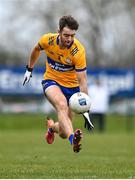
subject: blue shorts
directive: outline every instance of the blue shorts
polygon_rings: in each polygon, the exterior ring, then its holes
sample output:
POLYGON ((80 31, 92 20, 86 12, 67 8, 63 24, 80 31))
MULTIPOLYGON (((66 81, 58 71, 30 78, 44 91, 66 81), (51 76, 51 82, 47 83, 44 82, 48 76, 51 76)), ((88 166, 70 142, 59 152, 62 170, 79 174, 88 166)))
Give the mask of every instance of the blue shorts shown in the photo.
POLYGON ((68 103, 70 98, 74 93, 79 92, 80 92, 80 90, 79 86, 71 88, 66 87, 62 86, 55 81, 51 80, 42 80, 42 85, 44 92, 45 92, 48 87, 54 85, 58 86, 61 90, 65 96, 67 100, 68 103))

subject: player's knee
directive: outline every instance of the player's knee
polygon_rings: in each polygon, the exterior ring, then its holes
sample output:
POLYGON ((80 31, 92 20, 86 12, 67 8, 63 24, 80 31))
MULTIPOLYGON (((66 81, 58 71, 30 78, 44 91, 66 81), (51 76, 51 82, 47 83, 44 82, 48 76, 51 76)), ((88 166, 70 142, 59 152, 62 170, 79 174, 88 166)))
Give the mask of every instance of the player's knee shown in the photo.
POLYGON ((63 132, 59 132, 59 136, 64 139, 66 139, 68 136, 63 132))
POLYGON ((61 127, 59 127, 59 136, 64 139, 68 137, 68 135, 63 131, 61 127))
POLYGON ((59 103, 57 107, 58 107, 58 110, 68 110, 68 106, 66 101, 59 101, 59 103))

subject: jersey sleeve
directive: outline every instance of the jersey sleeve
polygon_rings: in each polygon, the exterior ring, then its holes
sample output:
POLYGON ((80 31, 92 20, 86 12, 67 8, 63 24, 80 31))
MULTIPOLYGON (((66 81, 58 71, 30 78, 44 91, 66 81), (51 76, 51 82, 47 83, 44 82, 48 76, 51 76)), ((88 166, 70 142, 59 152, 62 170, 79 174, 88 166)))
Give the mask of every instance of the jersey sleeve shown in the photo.
POLYGON ((49 34, 46 34, 44 35, 39 39, 38 44, 41 50, 45 50, 48 46, 48 40, 49 34))
POLYGON ((86 55, 85 50, 84 48, 82 52, 81 50, 81 52, 76 54, 75 59, 75 70, 78 72, 86 70, 86 55))

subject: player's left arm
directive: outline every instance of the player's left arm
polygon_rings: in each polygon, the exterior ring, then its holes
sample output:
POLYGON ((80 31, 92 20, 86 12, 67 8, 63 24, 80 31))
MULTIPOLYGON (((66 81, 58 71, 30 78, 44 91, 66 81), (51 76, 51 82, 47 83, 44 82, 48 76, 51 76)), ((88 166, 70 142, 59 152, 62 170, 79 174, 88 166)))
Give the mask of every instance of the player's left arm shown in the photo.
MULTIPOLYGON (((80 91, 85 93, 88 94, 87 81, 87 76, 86 69, 85 71, 77 72, 78 82, 79 80, 80 86, 80 91)), ((93 127, 94 129, 94 127, 90 119, 89 112, 90 111, 81 114, 83 115, 85 121, 84 126, 86 128, 89 130, 91 130, 93 127)))
POLYGON ((85 69, 84 71, 78 72, 77 71, 77 76, 79 83, 80 87, 80 91, 85 93, 88 94, 87 80, 87 74, 85 69))
POLYGON ((76 59, 75 62, 75 67, 78 80, 79 81, 80 91, 85 93, 88 94, 87 82, 87 78, 86 63, 86 54, 85 50, 83 46, 81 46, 81 49, 76 53, 75 58, 76 59))

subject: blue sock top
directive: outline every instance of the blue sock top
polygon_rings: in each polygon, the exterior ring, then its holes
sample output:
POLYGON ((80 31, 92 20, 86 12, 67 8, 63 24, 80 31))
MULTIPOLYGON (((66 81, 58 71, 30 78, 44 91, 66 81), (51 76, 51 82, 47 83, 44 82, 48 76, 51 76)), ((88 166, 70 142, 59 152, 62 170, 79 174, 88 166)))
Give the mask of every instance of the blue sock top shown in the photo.
POLYGON ((72 145, 74 134, 71 134, 69 137, 70 144, 72 145))

